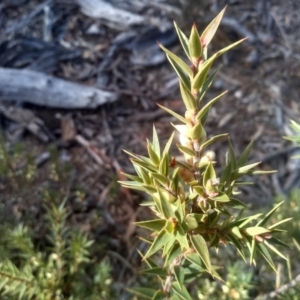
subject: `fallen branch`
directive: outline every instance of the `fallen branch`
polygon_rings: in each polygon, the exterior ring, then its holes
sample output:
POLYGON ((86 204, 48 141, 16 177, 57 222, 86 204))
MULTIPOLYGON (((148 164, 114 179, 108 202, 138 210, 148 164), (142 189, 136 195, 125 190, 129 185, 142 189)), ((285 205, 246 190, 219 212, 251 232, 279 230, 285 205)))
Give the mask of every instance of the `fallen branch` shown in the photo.
POLYGON ((8 101, 27 102, 38 105, 50 107, 69 109, 90 108, 94 108, 105 103, 116 101, 118 96, 116 93, 105 91, 95 88, 74 83, 61 79, 38 72, 30 70, 24 70, 5 68, 0 68, 0 101, 8 101))
POLYGON ((290 282, 282 286, 276 290, 271 292, 271 293, 261 296, 259 296, 254 300, 265 300, 274 298, 287 291, 291 288, 295 287, 300 281, 300 274, 299 274, 290 282))

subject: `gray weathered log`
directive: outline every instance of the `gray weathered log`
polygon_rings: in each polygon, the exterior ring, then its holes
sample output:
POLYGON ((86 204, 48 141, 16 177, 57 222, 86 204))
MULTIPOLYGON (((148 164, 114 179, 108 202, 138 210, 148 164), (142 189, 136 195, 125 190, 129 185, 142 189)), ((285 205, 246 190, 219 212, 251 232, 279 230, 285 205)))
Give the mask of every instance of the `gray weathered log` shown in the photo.
POLYGON ((107 2, 99 0, 75 0, 80 6, 82 13, 92 18, 98 18, 109 23, 108 25, 117 29, 121 29, 128 28, 133 25, 139 25, 144 24, 146 20, 143 16, 136 14, 130 12, 116 7, 112 5, 107 2))
POLYGON ((96 88, 74 83, 61 79, 38 72, 30 70, 24 70, 5 68, 0 68, 0 101, 11 101, 26 102, 38 105, 50 107, 69 109, 90 108, 94 108, 108 102, 112 102, 118 99, 118 94, 101 90, 96 88))

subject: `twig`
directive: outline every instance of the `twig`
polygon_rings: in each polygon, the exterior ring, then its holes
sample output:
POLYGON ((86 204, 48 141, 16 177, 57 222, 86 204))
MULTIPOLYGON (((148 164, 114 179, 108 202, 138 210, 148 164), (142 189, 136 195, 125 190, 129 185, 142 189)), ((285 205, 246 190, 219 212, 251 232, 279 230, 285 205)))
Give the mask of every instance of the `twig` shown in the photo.
POLYGON ((283 294, 285 292, 289 289, 295 287, 300 281, 300 274, 299 274, 290 282, 282 286, 278 289, 276 291, 272 291, 271 293, 261 296, 256 297, 255 300, 265 300, 277 297, 279 294, 283 294))
POLYGON ((287 36, 279 22, 278 18, 274 11, 271 11, 270 13, 279 30, 281 35, 283 38, 287 48, 288 48, 291 52, 292 48, 287 36))
POLYGON ((11 34, 16 32, 22 29, 26 26, 30 24, 35 16, 41 12, 45 7, 50 5, 51 4, 53 0, 48 0, 43 3, 39 5, 31 12, 20 21, 20 22, 9 27, 5 30, 5 34, 11 34))

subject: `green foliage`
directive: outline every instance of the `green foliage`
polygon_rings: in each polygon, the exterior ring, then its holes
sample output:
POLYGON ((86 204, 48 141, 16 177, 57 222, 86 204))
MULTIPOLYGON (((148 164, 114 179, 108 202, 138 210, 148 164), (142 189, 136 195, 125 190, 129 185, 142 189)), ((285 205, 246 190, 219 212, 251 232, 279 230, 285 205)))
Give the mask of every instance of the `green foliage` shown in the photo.
POLYGON ((172 124, 179 135, 179 142, 176 146, 183 155, 183 160, 177 160, 171 156, 170 149, 174 134, 170 138, 163 151, 154 127, 152 142, 147 140, 148 157, 127 152, 136 171, 135 175, 125 174, 131 181, 121 181, 123 187, 143 191, 153 199, 142 205, 148 205, 155 215, 154 219, 150 221, 138 222, 137 225, 147 228, 152 232, 147 240, 150 245, 148 251, 142 256, 150 268, 143 272, 157 276, 161 282, 161 289, 142 288, 134 289, 135 293, 147 299, 192 299, 187 287, 187 283, 197 279, 200 274, 209 274, 214 278, 222 280, 211 258, 211 249, 214 248, 218 251, 221 246, 229 244, 233 245, 244 260, 249 260, 250 264, 256 264, 257 257, 262 256, 276 272, 276 267, 273 261, 274 254, 286 259, 276 246, 280 242, 275 236, 281 231, 278 227, 290 219, 285 219, 270 225, 269 220, 282 203, 280 203, 267 214, 260 213, 255 215, 243 216, 245 205, 236 198, 239 186, 248 183, 241 180, 244 175, 273 173, 256 170, 257 163, 247 164, 252 142, 238 158, 228 137, 228 152, 226 156, 226 164, 219 175, 216 171, 215 153, 207 148, 228 135, 224 134, 208 138, 204 126, 211 107, 224 93, 203 105, 202 101, 216 74, 214 71, 210 76, 210 69, 217 58, 242 42, 241 40, 218 51, 209 58, 208 47, 218 27, 224 13, 224 9, 208 26, 200 36, 194 24, 189 38, 175 25, 179 39, 189 61, 189 64, 164 47, 160 45, 178 76, 181 95, 186 109, 185 115, 182 116, 168 108, 158 105, 163 109, 175 117, 181 124, 172 124), (150 262, 150 257, 160 251, 164 262, 162 267, 150 262))
POLYGON ((43 248, 35 246, 32 239, 32 235, 27 227, 20 225, 11 230, 7 230, 5 238, 6 246, 9 250, 11 254, 10 259, 2 259, 0 265, 0 295, 6 299, 40 299, 109 299, 110 291, 109 287, 111 283, 110 274, 111 270, 108 262, 103 261, 95 266, 91 272, 92 276, 86 274, 86 272, 93 264, 90 258, 90 248, 93 243, 86 235, 79 231, 72 230, 66 223, 68 214, 63 203, 58 207, 52 204, 51 208, 47 208, 47 215, 49 230, 47 237, 48 242, 47 247, 43 248))
POLYGON ((34 153, 27 153, 23 144, 12 146, 5 143, 4 139, 0 139, 0 179, 4 186, 4 193, 0 193, 0 199, 3 204, 0 211, 1 217, 0 232, 1 236, 0 247, 0 298, 4 300, 25 299, 32 300, 49 299, 83 299, 98 300, 115 299, 112 289, 112 270, 110 262, 107 258, 100 260, 92 256, 93 241, 88 238, 87 234, 70 226, 68 210, 66 204, 70 188, 68 166, 58 162, 58 153, 54 150, 50 150, 50 160, 46 169, 47 176, 43 178, 38 174, 43 172, 37 169, 33 157, 34 153), (39 209, 39 216, 34 215, 28 209, 25 216, 16 216, 7 207, 14 204, 15 199, 21 199, 20 205, 33 205, 39 209), (39 194, 34 193, 38 188, 39 194), (65 199, 61 201, 63 194, 65 199))

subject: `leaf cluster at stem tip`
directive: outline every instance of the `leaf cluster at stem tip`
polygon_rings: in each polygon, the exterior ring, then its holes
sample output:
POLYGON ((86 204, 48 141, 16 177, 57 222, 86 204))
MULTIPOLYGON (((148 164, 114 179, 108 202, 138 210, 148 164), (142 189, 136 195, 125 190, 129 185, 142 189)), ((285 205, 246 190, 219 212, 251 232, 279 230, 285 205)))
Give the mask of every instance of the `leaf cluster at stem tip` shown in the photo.
POLYGON ((155 217, 151 220, 138 222, 135 224, 152 231, 150 238, 141 238, 150 245, 146 254, 140 254, 149 267, 142 273, 157 276, 161 281, 162 289, 137 288, 131 291, 148 299, 192 299, 184 283, 195 279, 203 272, 209 273, 212 277, 222 280, 217 272, 218 266, 212 265, 210 257, 210 248, 219 249, 221 245, 232 244, 244 260, 249 260, 250 264, 255 264, 258 253, 276 270, 272 257, 273 252, 285 259, 274 245, 284 245, 275 237, 281 230, 277 227, 290 219, 283 220, 277 224, 268 225, 267 221, 281 204, 277 205, 266 215, 260 214, 244 217, 243 213, 246 206, 237 197, 241 185, 250 184, 242 180, 243 175, 267 174, 275 171, 262 171, 255 169, 259 163, 246 164, 252 147, 252 141, 238 158, 228 134, 224 134, 208 137, 205 128, 205 123, 211 108, 226 92, 203 104, 203 100, 220 68, 210 71, 216 59, 245 40, 238 41, 210 55, 208 48, 218 28, 225 10, 224 8, 200 35, 194 23, 188 38, 174 22, 179 41, 188 59, 184 60, 159 44, 178 76, 181 96, 186 110, 183 116, 159 103, 160 107, 176 119, 177 123, 172 125, 179 134, 179 141, 176 145, 182 159, 172 157, 170 151, 174 138, 174 132, 163 149, 154 126, 152 141, 147 141, 148 157, 127 152, 137 174, 125 174, 130 181, 120 181, 123 187, 146 192, 150 198, 141 205, 148 206, 153 212, 155 217), (209 147, 224 138, 228 138, 228 151, 226 155, 226 162, 221 173, 217 174, 215 167, 217 163, 215 154, 209 147), (156 264, 149 258, 159 250, 165 263, 161 266, 156 264))

